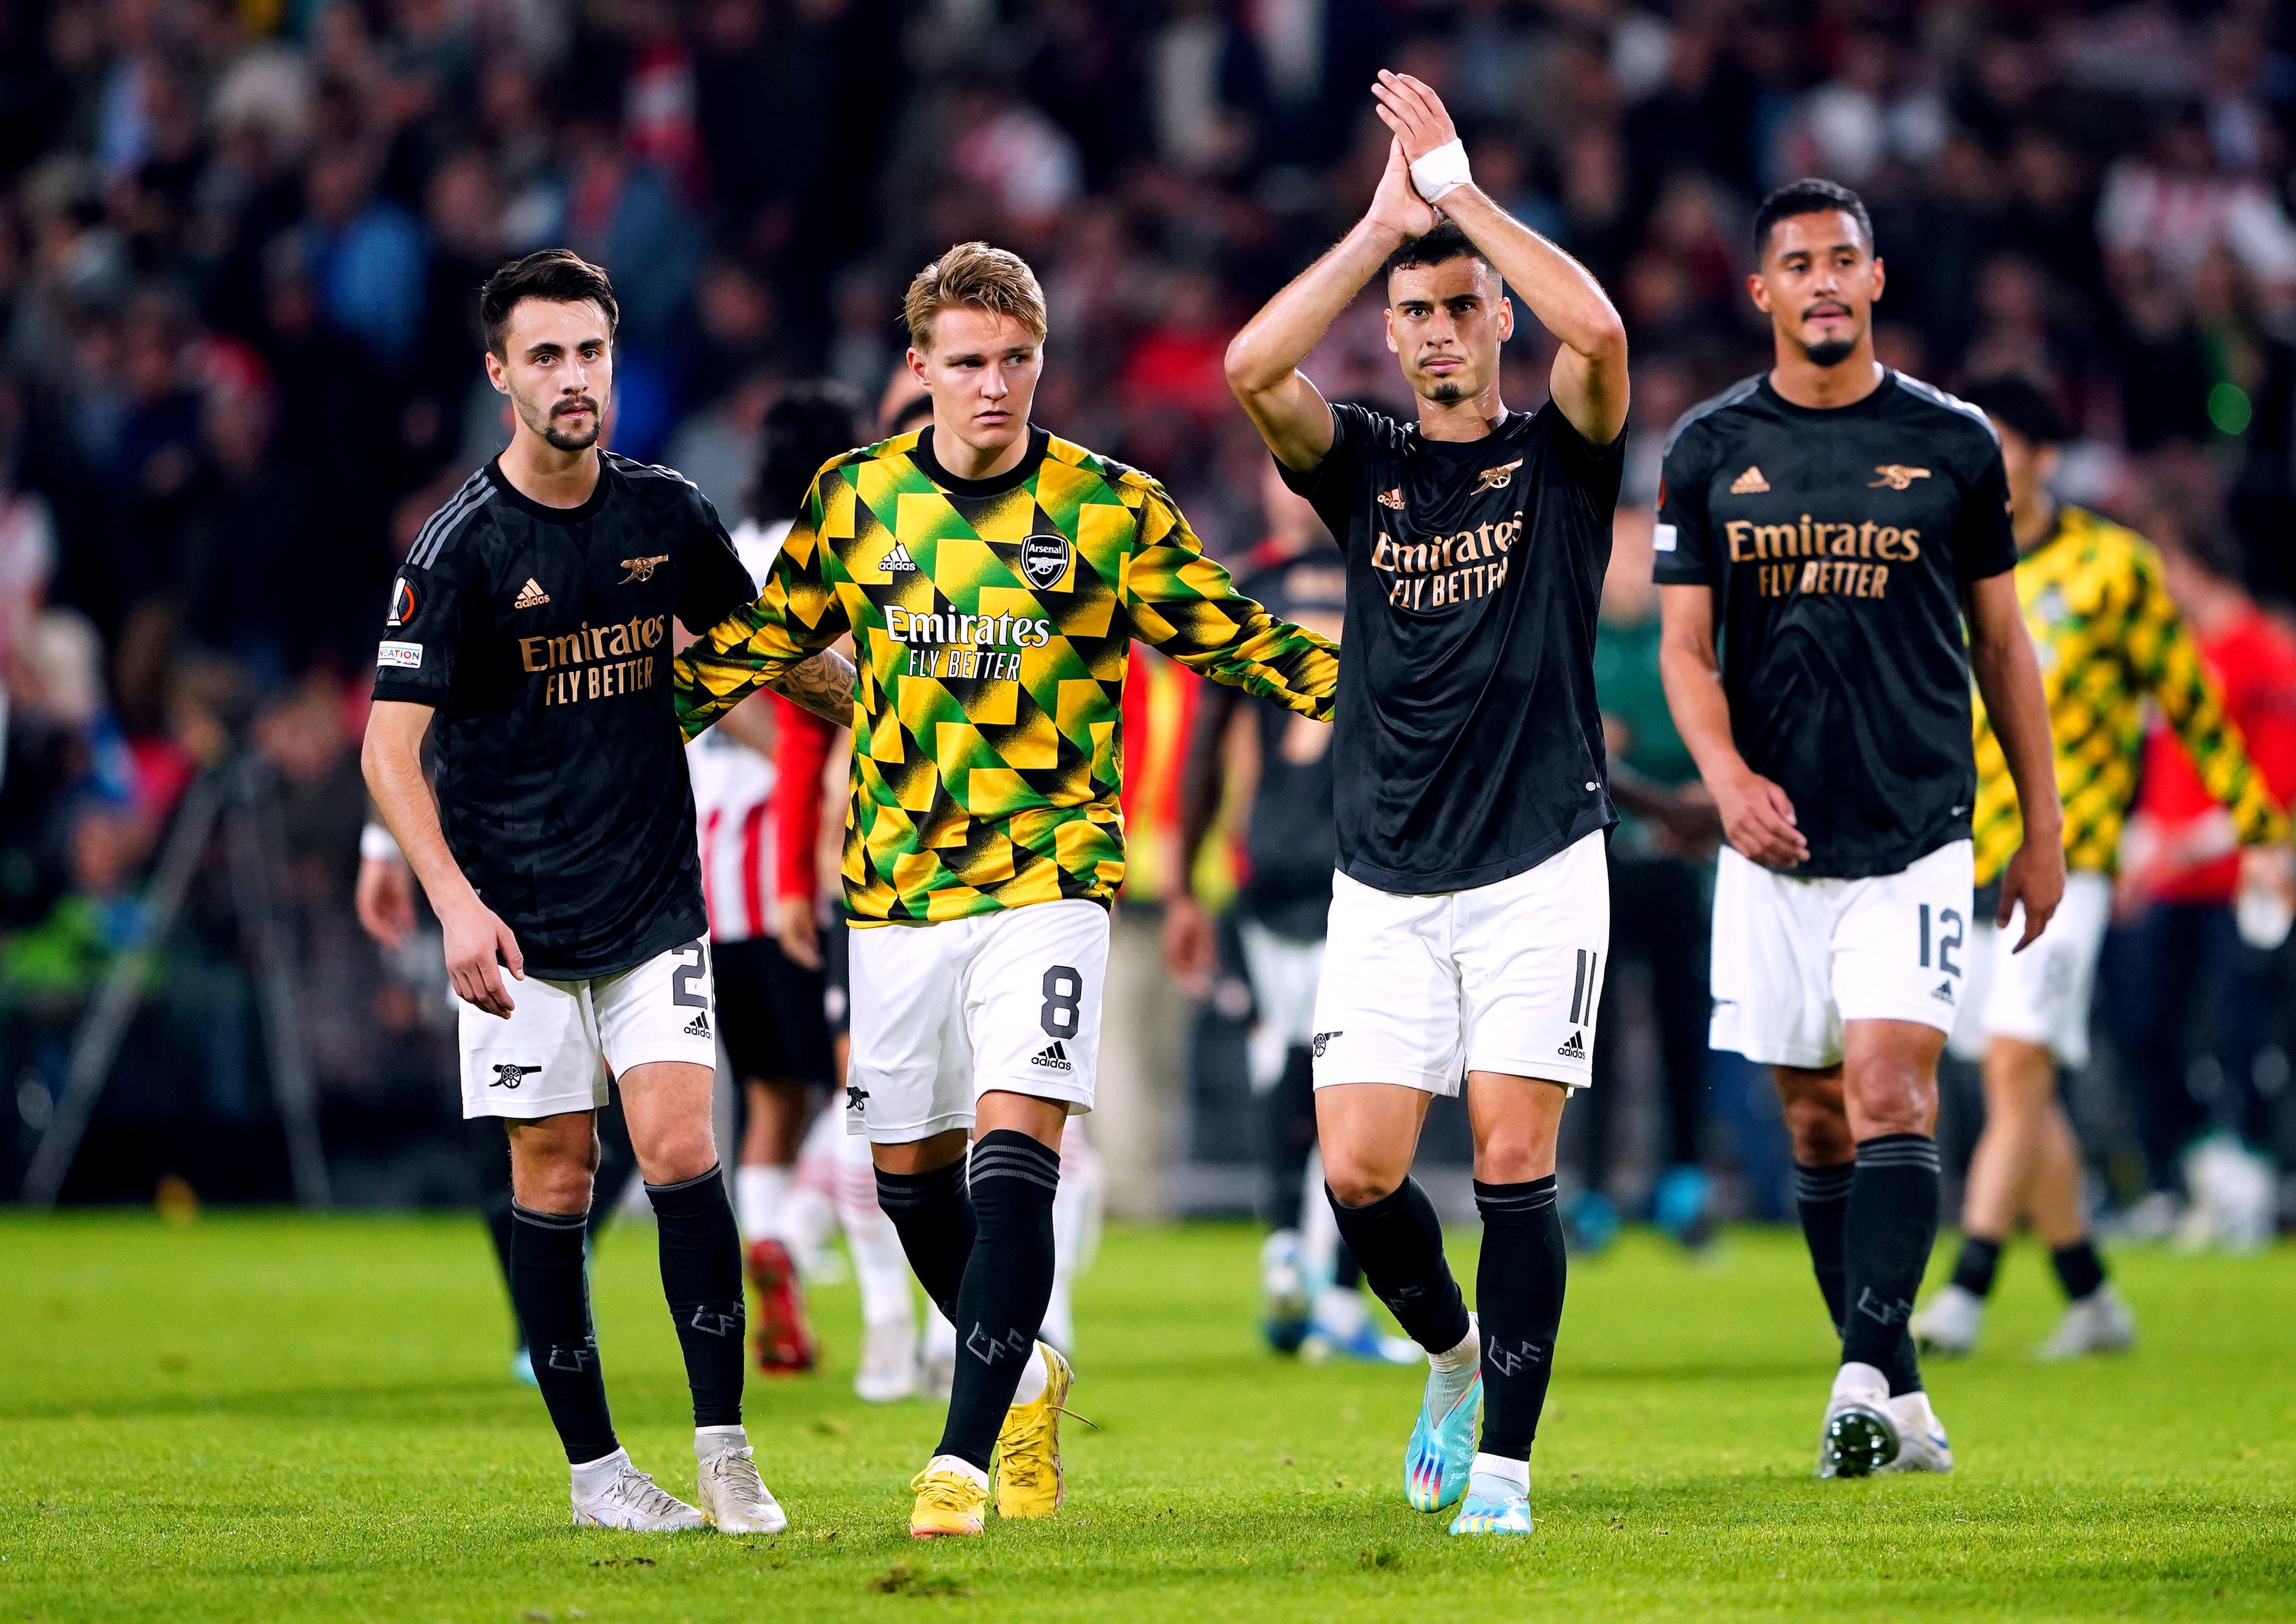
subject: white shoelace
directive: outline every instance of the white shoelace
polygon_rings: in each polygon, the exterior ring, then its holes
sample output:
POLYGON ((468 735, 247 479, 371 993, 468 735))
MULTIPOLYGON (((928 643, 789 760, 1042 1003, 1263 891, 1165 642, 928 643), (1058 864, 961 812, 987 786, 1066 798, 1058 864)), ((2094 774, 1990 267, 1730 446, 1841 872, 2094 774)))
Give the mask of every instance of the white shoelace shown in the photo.
POLYGON ((746 1507, 762 1507, 771 1497, 754 1463, 752 1453, 747 1450, 728 1450, 711 1456, 706 1466, 709 1475, 728 1498, 746 1507))
POLYGON ((660 1519, 671 1518, 689 1509, 674 1497, 660 1489, 648 1474, 627 1466, 604 1490, 600 1498, 619 1504, 641 1515, 660 1519))

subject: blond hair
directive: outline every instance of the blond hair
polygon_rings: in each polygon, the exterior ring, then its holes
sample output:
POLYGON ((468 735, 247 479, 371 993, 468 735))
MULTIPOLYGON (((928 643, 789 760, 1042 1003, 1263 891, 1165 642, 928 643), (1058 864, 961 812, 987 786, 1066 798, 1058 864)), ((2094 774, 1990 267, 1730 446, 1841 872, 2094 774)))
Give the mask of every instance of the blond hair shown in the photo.
POLYGON ((913 345, 921 351, 931 349, 933 322, 940 311, 953 308, 972 308, 1019 321, 1041 344, 1047 332, 1045 296, 1032 268, 1016 254, 977 241, 955 245, 915 275, 904 299, 904 315, 913 345))

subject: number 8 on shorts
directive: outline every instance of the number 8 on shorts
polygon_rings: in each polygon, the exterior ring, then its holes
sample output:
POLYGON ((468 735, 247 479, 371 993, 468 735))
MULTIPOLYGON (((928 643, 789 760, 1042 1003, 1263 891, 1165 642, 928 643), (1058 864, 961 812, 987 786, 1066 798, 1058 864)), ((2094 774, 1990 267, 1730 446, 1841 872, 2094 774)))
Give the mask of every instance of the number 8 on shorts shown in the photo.
POLYGON ((1064 1103, 1072 1116, 1092 1109, 1109 939, 1109 912, 1088 899, 1068 899, 930 924, 856 928, 852 933, 852 1047, 848 1126, 879 1144, 900 1144, 973 1124, 978 1095, 996 1089, 1064 1103))

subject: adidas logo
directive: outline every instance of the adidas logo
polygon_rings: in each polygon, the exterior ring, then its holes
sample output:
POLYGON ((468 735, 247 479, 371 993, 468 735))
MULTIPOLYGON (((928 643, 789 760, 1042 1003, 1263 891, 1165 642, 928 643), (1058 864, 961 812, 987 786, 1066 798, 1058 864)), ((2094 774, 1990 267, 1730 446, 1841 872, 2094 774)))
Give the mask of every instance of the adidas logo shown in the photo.
POLYGON ((905 543, 897 540, 894 545, 882 562, 882 568, 888 572, 916 572, 918 568, 907 550, 905 543))
POLYGON ((1063 1071, 1072 1070, 1062 1041, 1056 1040, 1042 1051, 1031 1057, 1029 1063, 1034 1066, 1063 1071))
POLYGON ((529 577, 514 599, 512 606, 514 610, 522 610, 546 604, 552 601, 535 578, 529 577))
POLYGON ((1730 494, 1738 495, 1766 493, 1772 489, 1757 465, 1750 465, 1729 487, 1730 494))
POLYGON ((1940 982, 1933 990, 1931 996, 1935 999, 1951 1005, 1956 1002, 1956 991, 1950 980, 1940 982))
POLYGON ((706 1012, 698 1014, 682 1029, 685 1035, 700 1038, 709 1038, 712 1034, 706 1012))
POLYGON ((1557 1053, 1561 1057, 1575 1059, 1587 1059, 1587 1051, 1581 1032, 1574 1029, 1569 1038, 1558 1047, 1557 1053))

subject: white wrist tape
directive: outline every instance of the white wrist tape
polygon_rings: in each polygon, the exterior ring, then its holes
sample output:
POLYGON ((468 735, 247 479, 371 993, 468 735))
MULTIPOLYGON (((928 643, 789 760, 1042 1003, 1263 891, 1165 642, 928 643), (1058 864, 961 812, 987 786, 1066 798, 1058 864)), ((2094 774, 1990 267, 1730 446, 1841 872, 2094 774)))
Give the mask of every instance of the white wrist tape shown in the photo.
POLYGON ((370 821, 365 824, 360 836, 360 857, 366 860, 398 860, 402 855, 400 849, 387 827, 378 822, 370 821))
POLYGON ((1447 193, 1471 182, 1469 160, 1463 142, 1456 140, 1431 151, 1411 163, 1409 172, 1413 185, 1423 201, 1433 205, 1447 193))

